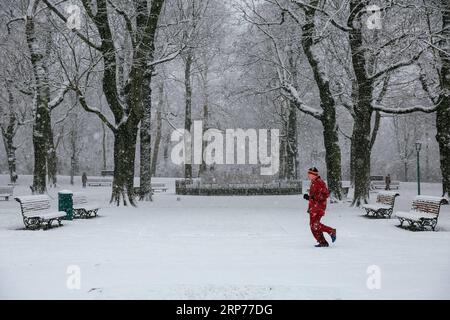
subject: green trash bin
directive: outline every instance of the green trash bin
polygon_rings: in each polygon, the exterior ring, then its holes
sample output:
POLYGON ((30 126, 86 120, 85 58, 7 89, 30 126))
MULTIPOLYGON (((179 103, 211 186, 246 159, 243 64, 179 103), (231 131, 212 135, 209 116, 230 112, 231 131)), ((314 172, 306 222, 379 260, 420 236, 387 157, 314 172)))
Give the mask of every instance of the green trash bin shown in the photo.
POLYGON ((62 190, 58 192, 58 207, 59 211, 65 211, 67 216, 63 219, 65 220, 73 220, 73 192, 69 190, 62 190))

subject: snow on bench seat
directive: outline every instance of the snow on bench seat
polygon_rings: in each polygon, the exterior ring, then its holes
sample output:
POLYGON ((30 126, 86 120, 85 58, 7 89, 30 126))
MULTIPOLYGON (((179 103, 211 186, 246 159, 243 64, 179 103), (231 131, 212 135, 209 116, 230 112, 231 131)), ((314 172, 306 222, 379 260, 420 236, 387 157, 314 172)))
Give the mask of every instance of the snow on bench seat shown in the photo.
POLYGON ((361 207, 366 210, 366 216, 370 216, 378 218, 390 218, 392 214, 395 202, 395 198, 400 195, 396 192, 386 191, 380 191, 377 196, 376 203, 372 204, 366 204, 361 207))
POLYGON ((404 212, 400 211, 401 212, 396 212, 395 215, 397 217, 408 219, 419 220, 423 218, 426 219, 432 219, 436 218, 436 215, 431 213, 415 211, 404 212))
POLYGON ((77 218, 89 218, 97 215, 98 210, 101 208, 98 204, 89 204, 86 195, 82 193, 74 193, 72 198, 73 202, 74 217, 77 218))
POLYGON ((49 219, 53 219, 65 217, 67 215, 66 212, 62 211, 55 211, 57 212, 39 213, 31 214, 27 214, 28 219, 29 218, 33 218, 38 217, 48 220, 49 219))
POLYGON ((26 228, 35 229, 39 228, 43 225, 48 228, 52 226, 52 222, 57 221, 60 226, 61 224, 61 220, 66 217, 66 212, 62 211, 50 211, 50 198, 45 195, 33 195, 31 196, 24 196, 16 197, 15 200, 20 203, 23 220, 26 228))
POLYGON ((410 229, 414 229, 425 230, 426 227, 430 227, 434 231, 437 224, 438 219, 441 205, 445 202, 445 199, 441 197, 429 196, 416 196, 412 204, 410 212, 396 212, 395 215, 400 221, 400 227, 402 227, 404 222, 408 222, 410 229))
POLYGON ((385 209, 390 209, 391 207, 392 206, 381 204, 366 204, 361 207, 374 210, 385 209))
POLYGON ((9 198, 13 196, 13 191, 14 187, 12 186, 0 186, 0 197, 4 198, 7 202, 9 199, 9 198))

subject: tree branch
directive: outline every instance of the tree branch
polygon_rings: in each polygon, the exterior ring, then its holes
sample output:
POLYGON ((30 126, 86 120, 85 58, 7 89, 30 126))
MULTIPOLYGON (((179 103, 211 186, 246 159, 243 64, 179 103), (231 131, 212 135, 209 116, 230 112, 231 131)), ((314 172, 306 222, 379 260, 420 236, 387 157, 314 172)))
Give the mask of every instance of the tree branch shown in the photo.
POLYGON ((297 109, 319 120, 320 120, 323 114, 322 110, 318 110, 307 105, 303 103, 303 102, 300 98, 297 91, 292 85, 287 83, 283 83, 281 87, 282 91, 286 93, 285 96, 295 105, 297 109))
POLYGON ((407 61, 400 62, 389 67, 376 73, 367 79, 372 81, 375 80, 385 74, 396 70, 402 67, 408 66, 412 64, 418 60, 424 51, 425 50, 421 50, 420 52, 409 60, 407 61))
MULTIPOLYGON (((75 29, 70 30, 75 33, 78 37, 88 45, 93 48, 99 51, 101 51, 101 46, 97 45, 92 42, 86 37, 81 33, 75 29)), ((49 0, 42 0, 52 12, 53 12, 65 23, 67 23, 67 18, 52 4, 51 4, 49 0)))
POLYGON ((374 110, 386 113, 393 114, 406 114, 414 112, 432 113, 436 111, 439 107, 440 103, 436 105, 431 107, 417 105, 415 106, 404 108, 396 108, 394 109, 380 105, 376 105, 372 107, 374 110))
POLYGON ((129 17, 126 13, 126 12, 120 9, 110 0, 108 0, 108 2, 116 11, 116 12, 124 18, 126 24, 126 28, 130 36, 133 49, 136 45, 136 40, 135 33, 133 29, 133 25, 131 20, 129 17))

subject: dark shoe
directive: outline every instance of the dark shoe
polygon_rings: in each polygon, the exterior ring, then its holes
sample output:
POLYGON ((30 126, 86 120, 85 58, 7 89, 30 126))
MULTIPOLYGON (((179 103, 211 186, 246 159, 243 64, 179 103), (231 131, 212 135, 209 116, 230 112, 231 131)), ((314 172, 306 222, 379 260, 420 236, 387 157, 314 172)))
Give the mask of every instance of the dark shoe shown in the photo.
POLYGON ((329 244, 326 242, 322 242, 324 243, 320 243, 316 245, 314 246, 316 247, 329 247, 329 244))
POLYGON ((334 229, 334 231, 330 234, 333 244, 335 242, 337 237, 336 236, 336 229, 334 229))

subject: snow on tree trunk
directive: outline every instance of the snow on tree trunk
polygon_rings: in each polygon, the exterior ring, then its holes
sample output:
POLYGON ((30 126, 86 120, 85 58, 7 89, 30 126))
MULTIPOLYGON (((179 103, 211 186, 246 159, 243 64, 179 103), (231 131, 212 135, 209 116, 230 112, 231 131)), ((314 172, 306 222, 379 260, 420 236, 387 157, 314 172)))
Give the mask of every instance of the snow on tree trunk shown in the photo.
POLYGON ((366 50, 364 46, 362 33, 361 29, 363 24, 360 15, 355 14, 359 9, 361 4, 355 0, 351 0, 350 5, 351 14, 349 21, 353 24, 353 28, 349 32, 349 37, 352 65, 355 76, 353 87, 354 121, 351 145, 352 159, 352 173, 354 180, 354 198, 352 204, 354 206, 359 206, 367 202, 369 197, 370 169, 371 147, 371 123, 372 111, 373 81, 368 79, 366 71, 366 50))
POLYGON ((164 101, 164 82, 161 81, 161 82, 159 86, 159 104, 158 109, 156 115, 156 130, 155 139, 152 158, 151 167, 152 176, 156 175, 156 170, 158 161, 158 157, 161 139, 162 123, 162 116, 164 101))
POLYGON ((323 127, 323 134, 326 156, 325 154, 327 169, 327 181, 332 200, 342 200, 341 179, 341 152, 338 140, 338 126, 336 120, 336 105, 330 87, 329 80, 325 77, 324 73, 320 70, 319 63, 313 52, 315 25, 315 19, 317 0, 311 2, 311 7, 305 8, 305 23, 302 28, 303 32, 302 37, 302 44, 305 54, 312 69, 315 81, 318 86, 321 104, 323 112, 319 119, 322 123, 323 127))
POLYGON ((14 109, 14 98, 11 91, 9 85, 7 81, 6 88, 8 94, 9 114, 6 129, 2 127, 1 128, 2 135, 4 144, 5 152, 7 156, 8 169, 11 183, 15 183, 17 181, 16 164, 16 148, 14 144, 14 137, 17 131, 18 122, 16 116, 14 109))
POLYGON ((39 46, 38 40, 36 39, 35 22, 33 16, 37 8, 38 2, 30 1, 27 12, 25 29, 27 45, 29 50, 35 85, 34 99, 35 119, 33 127, 34 164, 33 181, 33 193, 43 194, 46 190, 47 156, 48 128, 51 124, 50 121, 50 112, 48 108, 48 96, 46 91, 45 74, 46 70, 44 64, 43 50, 39 46))
POLYGON ((436 119, 436 123, 437 131, 436 138, 439 145, 440 157, 440 162, 442 177, 442 190, 443 196, 450 197, 450 58, 449 54, 450 50, 450 4, 447 0, 442 0, 442 29, 443 34, 441 43, 440 43, 442 51, 439 51, 442 65, 441 70, 441 85, 442 85, 440 97, 438 100, 440 104, 437 110, 436 119))
MULTIPOLYGON (((185 59, 185 72, 184 76, 185 86, 185 118, 184 129, 190 132, 191 128, 192 120, 192 98, 191 75, 191 69, 193 61, 192 51, 189 49, 185 59)), ((185 139, 185 143, 190 145, 186 145, 185 150, 185 171, 184 176, 185 174, 185 179, 190 179, 194 176, 192 174, 192 170, 191 157, 192 155, 190 151, 192 149, 192 145, 188 144, 190 143, 189 139, 185 139)))
POLYGON ((150 201, 152 200, 151 179, 152 174, 151 169, 151 153, 152 149, 151 144, 151 97, 152 91, 150 85, 149 86, 146 101, 144 105, 144 114, 141 122, 140 135, 140 181, 139 196, 139 200, 150 201))
POLYGON ((125 205, 132 204, 130 205, 135 206, 134 182, 134 176, 135 154, 137 134, 137 124, 133 123, 120 126, 114 135, 114 171, 112 191, 111 202, 119 206, 121 202, 125 205))

